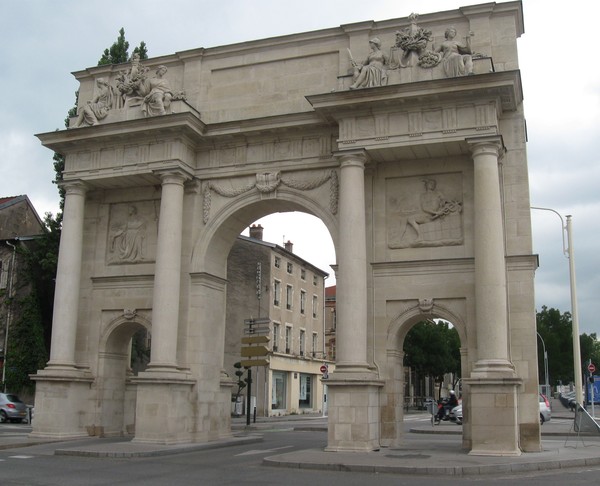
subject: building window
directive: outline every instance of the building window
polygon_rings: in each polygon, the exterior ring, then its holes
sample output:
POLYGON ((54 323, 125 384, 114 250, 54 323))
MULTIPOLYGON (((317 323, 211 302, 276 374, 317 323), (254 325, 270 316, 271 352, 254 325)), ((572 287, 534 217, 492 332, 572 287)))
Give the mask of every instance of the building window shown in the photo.
POLYGON ((274 280, 273 291, 273 302, 274 306, 279 306, 281 301, 281 282, 277 280, 274 280))
POLYGON ((312 317, 315 318, 317 317, 318 301, 318 297, 315 295, 313 295, 312 302, 312 317))
POLYGON ((301 270, 301 278, 302 280, 306 280, 306 271, 303 267, 301 270))
POLYGON ((289 311, 290 310, 292 309, 293 295, 293 288, 291 285, 287 285, 286 290, 286 307, 289 311))
POLYGON ((304 316, 306 309, 306 291, 302 290, 301 289, 300 304, 300 311, 304 316))
POLYGON ((280 332, 280 324, 278 323, 274 323, 273 326, 273 341, 272 348, 273 352, 277 352, 278 351, 278 347, 280 332))
POLYGON ((318 334, 315 332, 313 332, 312 337, 312 356, 315 357, 316 357, 317 353, 318 343, 318 334))
POLYGON ((281 258, 277 256, 275 256, 274 259, 274 265, 276 268, 280 268, 281 264, 281 258))
POLYGON ((288 262, 287 265, 287 272, 288 274, 292 274, 293 272, 293 264, 290 262, 288 262))
POLYGON ((299 408, 312 408, 312 375, 300 373, 300 385, 299 398, 299 408))
POLYGON ((336 360, 336 342, 335 338, 333 338, 327 343, 327 347, 328 359, 334 361, 336 360))
POLYGON ((285 352, 286 354, 290 354, 291 349, 292 331, 292 330, 291 326, 286 326, 285 333, 285 352))
POLYGON ((286 373, 281 371, 273 371, 272 376, 272 393, 271 406, 272 410, 286 410, 286 373))
POLYGON ((300 356, 304 356, 305 354, 305 337, 306 333, 305 330, 300 330, 300 338, 299 342, 300 352, 300 356))
POLYGON ((318 277, 315 275, 313 275, 313 285, 315 285, 315 287, 318 283, 318 277))

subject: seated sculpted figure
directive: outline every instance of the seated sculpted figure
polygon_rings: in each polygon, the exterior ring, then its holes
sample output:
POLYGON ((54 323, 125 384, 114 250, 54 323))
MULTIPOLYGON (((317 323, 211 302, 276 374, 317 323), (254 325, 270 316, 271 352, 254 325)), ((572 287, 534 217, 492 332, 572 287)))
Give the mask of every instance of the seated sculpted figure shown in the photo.
POLYGON ((386 84, 387 80, 386 68, 388 63, 388 58, 381 50, 381 41, 377 37, 370 39, 369 43, 371 50, 366 60, 362 64, 356 63, 353 59, 352 62, 354 69, 354 82, 349 88, 351 89, 382 86, 386 84))
POLYGON ((446 77, 455 77, 473 74, 473 67, 472 52, 470 42, 470 38, 474 35, 470 31, 464 46, 454 39, 458 33, 454 27, 449 27, 445 32, 445 40, 434 52, 441 53, 442 57, 441 61, 446 77))
POLYGON ((97 125, 100 120, 106 118, 115 100, 115 94, 113 89, 104 78, 98 78, 96 81, 98 92, 92 101, 88 101, 79 112, 79 114, 74 126, 79 127, 86 125, 90 126, 97 125))
POLYGON ((142 106, 142 111, 145 116, 165 115, 170 106, 171 101, 173 97, 173 93, 168 80, 163 77, 167 71, 167 67, 162 65, 157 68, 156 77, 147 79, 144 84, 144 92, 145 94, 142 106))

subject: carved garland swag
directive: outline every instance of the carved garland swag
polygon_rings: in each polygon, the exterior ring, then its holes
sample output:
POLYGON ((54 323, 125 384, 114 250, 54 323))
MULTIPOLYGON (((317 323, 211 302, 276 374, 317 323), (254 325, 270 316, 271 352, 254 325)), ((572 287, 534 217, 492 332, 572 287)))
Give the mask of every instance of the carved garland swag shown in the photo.
POLYGON ((330 210, 333 214, 337 214, 338 206, 338 195, 339 189, 338 176, 336 170, 332 170, 312 180, 299 180, 282 175, 280 171, 274 172, 270 172, 258 173, 255 180, 245 185, 238 188, 225 188, 213 182, 208 182, 204 185, 203 196, 203 220, 205 224, 208 222, 211 208, 211 198, 212 190, 222 197, 233 198, 255 189, 260 193, 265 194, 273 193, 281 185, 303 191, 315 189, 330 181, 330 210))

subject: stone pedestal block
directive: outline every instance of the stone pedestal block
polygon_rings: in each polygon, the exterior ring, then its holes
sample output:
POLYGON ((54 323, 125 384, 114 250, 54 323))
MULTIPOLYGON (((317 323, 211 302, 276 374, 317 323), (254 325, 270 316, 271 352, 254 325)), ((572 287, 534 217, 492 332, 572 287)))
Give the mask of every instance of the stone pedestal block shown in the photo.
POLYGON ((175 444, 192 442, 192 436, 195 413, 195 402, 192 391, 195 381, 183 373, 142 372, 134 381, 137 385, 137 398, 135 436, 132 442, 170 445, 175 444))
POLYGON ((87 412, 82 412, 81 404, 90 403, 90 384, 94 381, 88 373, 75 371, 71 373, 42 370, 32 378, 36 381, 36 396, 35 400, 36 410, 31 437, 38 438, 62 440, 90 436, 88 427, 92 422, 92 406, 84 407, 87 412))
POLYGON ((363 452, 379 450, 380 444, 379 392, 384 383, 374 380, 367 381, 339 380, 328 380, 328 445, 325 450, 334 452, 349 451, 363 452))
POLYGON ((494 379, 472 379, 467 380, 470 386, 470 400, 471 448, 470 455, 500 456, 518 456, 522 454, 519 445, 519 428, 517 410, 517 388, 522 382, 516 378, 494 379))

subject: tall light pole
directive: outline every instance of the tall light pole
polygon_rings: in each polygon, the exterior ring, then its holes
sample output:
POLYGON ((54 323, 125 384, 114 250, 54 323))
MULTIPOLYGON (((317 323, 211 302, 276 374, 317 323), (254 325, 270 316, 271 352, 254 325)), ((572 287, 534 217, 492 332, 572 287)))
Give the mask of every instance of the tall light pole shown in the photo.
POLYGON ((575 394, 576 400, 579 404, 583 404, 582 373, 579 333, 579 327, 577 301, 575 268, 573 244, 572 239, 572 226, 571 215, 566 215, 566 225, 562 216, 554 209, 532 206, 531 209, 543 210, 552 212, 558 216, 561 221, 563 244, 563 252, 567 257, 569 261, 570 288, 573 343, 575 394), (565 234, 567 239, 565 244, 565 234))
POLYGON ((543 347, 544 355, 544 370, 545 376, 544 395, 549 396, 549 390, 550 388, 549 384, 548 363, 548 355, 546 350, 545 343, 542 337, 538 331, 537 335, 540 339, 542 343, 543 347))

